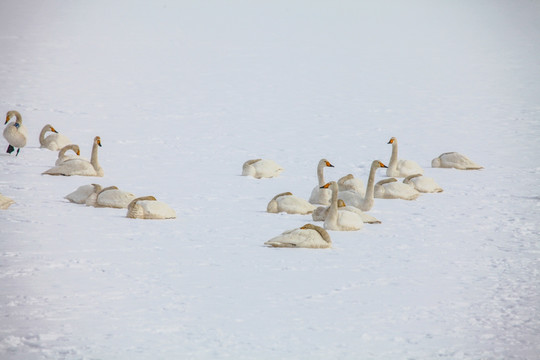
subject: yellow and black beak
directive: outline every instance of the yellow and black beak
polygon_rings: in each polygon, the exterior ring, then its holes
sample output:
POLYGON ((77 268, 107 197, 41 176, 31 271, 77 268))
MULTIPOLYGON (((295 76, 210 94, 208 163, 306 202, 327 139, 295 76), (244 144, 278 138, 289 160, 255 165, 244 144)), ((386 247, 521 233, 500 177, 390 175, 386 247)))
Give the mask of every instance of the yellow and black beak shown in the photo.
POLYGON ((330 162, 326 161, 326 166, 329 167, 334 167, 330 162))
POLYGON ((379 166, 383 168, 389 168, 381 162, 379 160, 379 166))
POLYGON ((387 144, 393 144, 394 140, 392 137, 388 142, 387 144))
POLYGON ((54 128, 54 127, 51 126, 50 130, 53 132, 58 133, 54 128))
POLYGON ((328 183, 320 187, 322 189, 328 189, 330 185, 330 183, 328 183))

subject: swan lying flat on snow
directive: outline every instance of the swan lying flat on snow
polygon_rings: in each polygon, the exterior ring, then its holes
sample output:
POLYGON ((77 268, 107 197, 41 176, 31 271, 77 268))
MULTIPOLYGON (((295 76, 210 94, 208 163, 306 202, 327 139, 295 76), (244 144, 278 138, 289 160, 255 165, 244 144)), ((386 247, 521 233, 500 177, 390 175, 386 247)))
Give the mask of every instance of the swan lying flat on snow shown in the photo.
POLYGON ((70 159, 65 161, 59 165, 52 168, 42 173, 44 174, 53 175, 59 175, 70 176, 74 175, 85 176, 95 176, 102 177, 104 173, 98 162, 98 147, 101 147, 101 141, 99 136, 96 136, 93 143, 92 152, 90 161, 80 158, 70 159))
POLYGON ((5 124, 8 124, 6 127, 3 132, 3 137, 7 140, 9 144, 6 152, 10 154, 17 148, 16 156, 18 155, 22 147, 26 146, 28 136, 26 127, 22 123, 22 117, 18 111, 12 110, 7 112, 6 117, 5 124), (15 122, 8 123, 12 116, 17 117, 15 122))
POLYGON ((322 159, 318 162, 317 171, 318 185, 314 187, 311 193, 309 200, 310 203, 315 204, 330 205, 331 191, 328 189, 320 188, 326 183, 324 179, 324 174, 323 172, 325 167, 334 167, 327 159, 322 159))
MULTIPOLYGON (((74 191, 66 195, 64 198, 74 203, 81 204, 86 204, 89 197, 100 192, 102 188, 100 184, 90 184, 88 185, 83 185, 79 187, 74 191)), ((93 200, 95 203, 95 195, 93 200)))
POLYGON ((40 133, 39 137, 40 147, 48 149, 53 151, 57 151, 61 149, 65 146, 70 144, 71 142, 67 137, 63 135, 58 133, 56 129, 49 124, 48 124, 43 127, 40 133), (49 131, 54 132, 46 137, 45 138, 45 134, 49 131))
POLYGON ((115 186, 110 186, 105 188, 98 192, 93 206, 98 207, 124 208, 127 208, 131 201, 135 199, 135 195, 129 192, 123 191, 119 189, 115 186))
POLYGON ((243 165, 242 176, 251 176, 258 179, 265 178, 270 178, 278 176, 283 170, 283 168, 272 160, 264 159, 255 159, 246 161, 243 165))
POLYGON ((403 181, 404 184, 407 184, 413 187, 418 191, 424 193, 432 193, 443 192, 443 189, 437 184, 433 178, 418 174, 414 174, 416 175, 411 175, 405 178, 403 181))
POLYGON ((57 166, 69 159, 76 159, 80 154, 80 149, 78 145, 74 144, 70 144, 65 146, 59 151, 57 161, 56 159, 55 165, 57 166), (77 155, 66 155, 66 152, 70 150, 72 150, 77 155))
POLYGON ((128 209, 126 217, 130 218, 139 219, 171 219, 176 218, 176 213, 170 206, 163 202, 159 201, 158 202, 154 196, 143 196, 135 199, 131 201, 127 208, 128 209))
POLYGON ((0 195, 0 209, 6 210, 4 209, 6 209, 10 206, 15 203, 12 199, 1 194, 0 195))
POLYGON ((362 229, 364 224, 361 216, 356 213, 344 210, 339 210, 337 205, 338 197, 338 185, 334 180, 322 186, 325 188, 329 188, 332 192, 331 203, 324 222, 324 228, 329 230, 342 231, 353 231, 362 229))
POLYGON ((477 164, 465 156, 459 153, 455 152, 442 153, 439 157, 432 160, 431 167, 438 168, 453 168, 463 170, 474 170, 483 169, 483 167, 477 164))
POLYGON ((404 177, 415 174, 423 174, 424 170, 420 166, 419 164, 411 160, 404 160, 398 159, 398 145, 397 140, 394 136, 389 140, 388 144, 392 144, 392 151, 390 160, 386 174, 391 177, 404 177))
MULTIPOLYGON (((350 211, 356 213, 361 216, 363 222, 371 224, 377 224, 381 223, 381 221, 370 215, 355 207, 346 205, 342 199, 338 199, 338 210, 350 211)), ((312 219, 315 221, 324 221, 328 213, 330 206, 318 206, 312 214, 312 219)))
POLYGON ((352 174, 348 174, 339 179, 337 183, 338 183, 338 187, 339 191, 353 191, 358 193, 362 196, 365 196, 365 189, 364 184, 361 179, 355 178, 352 174))
POLYGON ((420 194, 413 186, 399 182, 394 178, 380 180, 375 186, 375 198, 394 199, 413 200, 417 198, 420 194))
POLYGON ((307 201, 296 196, 289 192, 285 192, 277 195, 268 203, 267 208, 267 212, 274 213, 285 212, 289 214, 301 214, 303 215, 312 213, 316 207, 307 201))
POLYGON ((306 224, 300 228, 286 231, 280 235, 265 242, 265 245, 272 247, 303 248, 330 248, 332 243, 330 236, 326 230, 318 226, 310 224, 306 224))
POLYGON ((372 207, 374 203, 374 196, 375 174, 377 169, 381 168, 386 168, 388 167, 378 160, 374 160, 371 165, 368 181, 364 197, 358 193, 354 191, 349 190, 345 191, 339 191, 338 198, 342 199, 347 205, 353 206, 362 210, 363 211, 369 211, 372 207))

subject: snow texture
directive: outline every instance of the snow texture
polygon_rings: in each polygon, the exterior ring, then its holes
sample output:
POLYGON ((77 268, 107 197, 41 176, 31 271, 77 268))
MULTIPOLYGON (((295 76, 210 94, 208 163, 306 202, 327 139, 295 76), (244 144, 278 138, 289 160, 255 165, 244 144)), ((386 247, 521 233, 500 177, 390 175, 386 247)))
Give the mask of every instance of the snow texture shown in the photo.
MULTIPOLYGON (((540 359, 540 346, 540 106, 540 4, 536 1, 352 1, 171 1, 59 1, 2 0, 0 111, 19 110, 30 137, 18 156, 5 154, 6 140, 0 138, 0 192, 17 202, 0 214, 0 359, 540 359), (287 191, 306 199, 317 182, 316 165, 324 157, 336 167, 324 169, 327 182, 351 173, 366 183, 369 166, 375 158, 387 164, 391 153, 389 137, 398 138, 400 158, 417 161, 445 192, 422 195, 414 201, 376 199, 371 214, 383 222, 354 232, 330 231, 332 249, 274 249, 263 246, 265 241, 311 221, 311 215, 268 214, 265 205, 276 194, 287 191), (96 208, 71 203, 63 196, 88 183, 119 187, 138 196, 152 195, 173 207, 178 217, 172 220, 136 220, 126 218, 126 209, 96 208), (39 148, 38 133, 47 122, 81 147, 81 156, 89 158, 93 136, 100 136, 99 161, 105 172, 104 178, 44 176, 40 173, 53 166, 58 153, 39 148), (285 168, 279 177, 260 180, 240 175, 244 161, 257 158, 272 159, 285 168), (430 168, 431 159, 450 151, 458 151, 485 167, 478 171, 430 168)), ((376 182, 386 177, 383 169, 377 171, 376 182)))

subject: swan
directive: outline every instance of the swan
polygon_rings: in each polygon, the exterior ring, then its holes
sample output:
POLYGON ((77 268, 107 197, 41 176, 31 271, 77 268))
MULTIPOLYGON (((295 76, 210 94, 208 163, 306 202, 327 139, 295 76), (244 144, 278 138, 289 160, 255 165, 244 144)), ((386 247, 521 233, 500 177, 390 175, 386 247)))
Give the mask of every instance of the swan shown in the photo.
POLYGON ((375 174, 377 169, 381 168, 386 168, 388 167, 378 160, 374 160, 371 165, 370 170, 368 181, 365 193, 365 195, 363 196, 356 192, 348 190, 339 192, 338 197, 343 200, 347 205, 353 206, 362 210, 363 211, 369 211, 373 207, 374 201, 374 192, 375 174))
POLYGON ((99 136, 96 136, 93 143, 92 152, 90 161, 80 158, 70 159, 42 173, 44 174, 53 175, 59 175, 70 176, 74 175, 87 176, 94 176, 103 177, 104 173, 98 162, 98 146, 101 147, 101 141, 99 136))
POLYGON ((3 137, 7 140, 9 144, 6 152, 10 154, 17 148, 16 156, 18 155, 22 147, 26 146, 28 136, 26 127, 22 123, 22 117, 18 111, 12 110, 7 112, 6 117, 5 124, 9 125, 7 125, 3 132, 3 137), (8 122, 14 115, 17 121, 8 124, 8 122))
POLYGON ((317 171, 318 185, 314 187, 311 193, 309 200, 310 203, 315 204, 330 205, 331 191, 328 189, 322 189, 321 187, 326 183, 324 179, 324 171, 323 173, 325 167, 334 167, 329 161, 325 159, 321 159, 318 163, 317 167, 317 171))
POLYGON ((163 202, 159 201, 158 202, 154 196, 146 196, 137 198, 131 201, 127 208, 128 209, 126 217, 130 218, 147 219, 171 219, 176 218, 176 213, 170 206, 163 202))
POLYGON ((387 176, 392 177, 405 177, 414 174, 423 174, 424 170, 420 166, 419 164, 411 160, 398 160, 398 145, 397 140, 394 136, 389 140, 388 144, 392 144, 392 151, 390 161, 386 172, 387 176))
POLYGON ((135 199, 135 195, 131 193, 118 189, 118 187, 114 186, 111 186, 104 188, 100 191, 97 194, 94 206, 97 207, 125 208, 127 208, 131 201, 135 199))
POLYGON ((10 206, 15 203, 12 199, 1 194, 0 195, 0 209, 6 209, 10 206))
POLYGON ((57 151, 61 149, 72 142, 67 137, 63 135, 58 133, 54 127, 48 124, 43 127, 40 133, 39 137, 40 147, 42 148, 46 148, 53 151, 57 151), (45 138, 45 134, 49 131, 54 132, 46 137, 45 138))
POLYGON ((413 187, 418 191, 424 193, 430 193, 443 192, 443 189, 437 184, 433 178, 418 174, 414 174, 416 175, 411 175, 405 178, 403 181, 404 184, 407 184, 413 187))
POLYGON ((315 206, 303 199, 296 196, 289 192, 285 192, 277 195, 268 203, 267 208, 267 212, 274 213, 285 212, 289 214, 300 214, 304 215, 312 213, 315 209, 315 206))
POLYGON ((339 210, 337 205, 338 197, 338 185, 334 180, 322 186, 325 188, 329 188, 332 192, 331 203, 324 222, 324 228, 329 230, 342 231, 353 231, 362 229, 364 224, 362 218, 356 213, 344 210, 339 210))
POLYGON ((100 192, 102 188, 100 184, 90 184, 88 185, 83 185, 79 187, 74 191, 63 197, 73 203, 81 204, 85 204, 92 195, 100 192))
MULTIPOLYGON (((355 207, 346 205, 342 199, 338 199, 338 210, 342 210, 349 211, 356 213, 361 216, 363 222, 372 224, 381 223, 381 221, 370 215, 355 207)), ((312 214, 312 219, 315 221, 324 221, 331 206, 321 206, 316 208, 312 214)))
POLYGON ((454 168, 462 170, 474 170, 483 169, 483 167, 477 164, 465 156, 459 153, 455 152, 442 153, 439 157, 432 160, 431 167, 438 168, 454 168))
POLYGON ((398 181, 394 178, 390 178, 379 181, 375 186, 375 193, 374 195, 376 198, 391 199, 415 200, 420 194, 415 188, 411 186, 398 181))
POLYGON ((73 159, 77 158, 80 154, 80 149, 78 145, 74 144, 70 144, 65 146, 59 151, 57 161, 56 159, 55 165, 57 166, 66 161, 66 160, 73 159), (66 155, 67 150, 68 151, 71 150, 75 152, 76 156, 72 155, 66 155))
POLYGON ((265 178, 270 178, 278 176, 284 169, 282 167, 272 160, 264 159, 255 159, 246 161, 243 165, 242 176, 251 176, 258 179, 265 178))
POLYGON ((337 183, 338 183, 338 187, 339 191, 346 191, 348 190, 353 191, 358 193, 362 196, 365 196, 365 188, 363 183, 361 179, 355 178, 352 174, 348 174, 339 179, 337 183))
POLYGON ((318 226, 311 224, 306 224, 300 228, 283 232, 282 234, 267 241, 264 244, 270 247, 306 248, 330 248, 332 244, 330 236, 326 230, 318 226))

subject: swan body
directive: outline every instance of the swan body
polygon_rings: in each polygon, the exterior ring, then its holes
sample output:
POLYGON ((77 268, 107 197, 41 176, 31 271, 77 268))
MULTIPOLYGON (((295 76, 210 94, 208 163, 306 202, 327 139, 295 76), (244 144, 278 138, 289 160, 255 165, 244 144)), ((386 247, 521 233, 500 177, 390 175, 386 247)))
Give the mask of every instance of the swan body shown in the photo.
POLYGON ((477 164, 468 158, 466 156, 456 152, 450 152, 442 154, 438 157, 432 160, 432 167, 437 168, 453 168, 463 170, 474 170, 483 169, 483 167, 477 164))
POLYGON ((310 203, 314 204, 329 205, 331 197, 331 191, 328 189, 320 188, 326 183, 324 177, 324 171, 323 173, 325 167, 334 167, 329 161, 325 159, 321 159, 318 164, 317 171, 318 185, 314 187, 311 193, 309 200, 310 203))
POLYGON ((397 140, 394 136, 389 140, 388 144, 392 144, 392 152, 390 160, 386 174, 391 177, 406 177, 410 175, 417 174, 423 174, 425 171, 421 168, 419 164, 411 160, 404 160, 398 159, 398 147, 397 140))
POLYGON ((347 174, 349 175, 344 176, 338 180, 338 187, 339 191, 353 191, 358 193, 362 196, 365 196, 365 189, 364 184, 361 179, 356 178, 351 174, 347 174))
POLYGON ((90 161, 80 158, 70 159, 44 172, 42 174, 71 176, 75 175, 84 176, 95 176, 102 177, 104 174, 103 170, 98 162, 98 147, 101 147, 101 141, 99 136, 96 136, 93 143, 92 152, 90 161))
POLYGON ((111 186, 101 190, 97 195, 95 205, 93 206, 100 207, 123 208, 127 208, 130 202, 135 199, 135 195, 129 192, 124 191, 119 189, 115 186, 111 186))
POLYGON ((419 174, 414 174, 416 175, 411 175, 405 178, 403 181, 404 184, 407 184, 413 187, 418 191, 424 193, 432 193, 443 192, 443 189, 437 184, 433 178, 424 176, 419 174))
POLYGON ((13 204, 15 203, 12 199, 1 194, 0 195, 0 209, 4 210, 8 208, 13 204))
POLYGON ((375 198, 394 199, 413 200, 417 198, 420 194, 415 188, 411 186, 398 181, 394 178, 380 180, 375 186, 375 198))
MULTIPOLYGON (((351 206, 347 206, 342 199, 338 199, 338 210, 350 211, 356 213, 361 216, 363 222, 371 224, 381 223, 381 221, 370 215, 355 207, 351 206)), ((315 221, 324 221, 328 213, 330 206, 318 206, 312 214, 312 219, 315 221)))
POLYGON ((381 162, 376 160, 371 163, 370 171, 366 188, 365 195, 363 196, 358 193, 354 191, 349 190, 345 191, 339 191, 338 197, 350 206, 353 206, 363 211, 369 211, 373 207, 374 201, 374 197, 375 175, 377 169, 381 168, 386 168, 388 167, 381 162))
POLYGON ((310 224, 306 224, 300 228, 287 231, 278 236, 269 240, 264 244, 270 247, 304 248, 330 248, 332 244, 330 236, 326 230, 318 226, 310 224))
POLYGON ((128 218, 147 219, 171 219, 176 218, 176 214, 174 210, 168 205, 164 202, 158 201, 152 196, 146 196, 144 197, 140 197, 132 200, 128 206, 127 216, 128 218))
POLYGON ((74 144, 69 144, 65 146, 59 151, 57 161, 56 159, 55 165, 57 166, 66 161, 72 159, 77 159, 80 154, 80 149, 78 145, 74 144), (73 151, 77 155, 66 155, 66 152, 70 150, 73 151))
POLYGON ((18 155, 22 147, 26 146, 28 136, 26 127, 22 123, 22 117, 18 111, 12 110, 7 112, 5 122, 6 126, 3 132, 3 137, 7 140, 9 144, 6 152, 10 154, 17 148, 16 156, 18 155), (16 116, 16 121, 8 124, 8 123, 13 116, 16 116))
POLYGON ((315 209, 315 206, 303 199, 296 196, 289 192, 276 195, 268 204, 267 207, 267 212, 274 213, 285 212, 289 214, 300 214, 304 215, 312 213, 315 209))
POLYGON ((284 169, 279 165, 275 161, 266 159, 255 159, 246 161, 243 165, 242 176, 251 176, 258 179, 265 178, 270 178, 278 176, 284 169))
POLYGON ((324 228, 329 230, 342 231, 354 231, 362 229, 364 224, 361 216, 353 212, 338 209, 337 201, 338 193, 338 185, 334 180, 324 185, 325 188, 329 188, 332 192, 331 203, 324 222, 324 228))
POLYGON ((63 135, 58 133, 56 129, 49 124, 46 124, 42 129, 40 133, 39 140, 41 148, 45 148, 53 151, 57 151, 61 149, 65 146, 70 144, 71 142, 67 137, 63 135), (48 131, 54 132, 46 137, 45 135, 48 131))
POLYGON ((81 204, 85 204, 90 196, 93 194, 97 194, 103 188, 98 184, 91 184, 87 185, 83 185, 79 187, 74 191, 66 195, 64 198, 74 203, 81 204))

